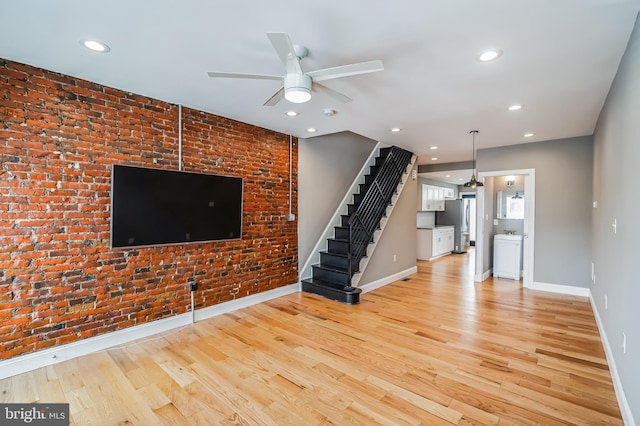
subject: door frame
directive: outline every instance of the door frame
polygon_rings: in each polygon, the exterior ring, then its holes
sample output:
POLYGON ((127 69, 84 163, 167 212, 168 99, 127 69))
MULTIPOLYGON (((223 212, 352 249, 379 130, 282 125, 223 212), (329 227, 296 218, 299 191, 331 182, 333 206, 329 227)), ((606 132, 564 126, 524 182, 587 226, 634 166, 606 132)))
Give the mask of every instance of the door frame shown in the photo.
MULTIPOLYGON (((514 175, 524 175, 525 210, 523 244, 523 287, 528 288, 532 288, 533 284, 535 260, 534 254, 535 206, 535 169, 519 169, 517 170, 506 170, 483 172, 478 173, 478 178, 482 183, 485 177, 492 177, 514 175)), ((484 187, 478 187, 476 193, 476 238, 475 261, 475 270, 474 281, 481 282, 488 278, 491 273, 491 268, 485 272, 483 269, 485 239, 490 237, 485 231, 485 224, 493 221, 485 211, 485 194, 484 187)))

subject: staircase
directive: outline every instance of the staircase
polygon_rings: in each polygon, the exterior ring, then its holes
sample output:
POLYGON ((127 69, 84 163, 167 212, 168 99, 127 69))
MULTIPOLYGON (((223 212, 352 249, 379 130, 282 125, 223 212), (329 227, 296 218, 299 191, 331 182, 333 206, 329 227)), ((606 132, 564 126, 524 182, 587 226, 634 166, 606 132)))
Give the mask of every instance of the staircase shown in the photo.
POLYGON ((312 266, 312 278, 302 280, 302 290, 348 304, 358 304, 361 290, 354 286, 354 275, 360 272, 366 263, 368 250, 376 241, 376 230, 380 230, 381 221, 385 217, 394 197, 402 187, 403 179, 413 161, 413 153, 396 147, 381 148, 363 183, 359 185, 359 192, 353 195, 353 202, 347 205, 347 214, 341 215, 341 224, 334 227, 334 237, 327 239, 327 250, 320 252, 320 263, 312 266))

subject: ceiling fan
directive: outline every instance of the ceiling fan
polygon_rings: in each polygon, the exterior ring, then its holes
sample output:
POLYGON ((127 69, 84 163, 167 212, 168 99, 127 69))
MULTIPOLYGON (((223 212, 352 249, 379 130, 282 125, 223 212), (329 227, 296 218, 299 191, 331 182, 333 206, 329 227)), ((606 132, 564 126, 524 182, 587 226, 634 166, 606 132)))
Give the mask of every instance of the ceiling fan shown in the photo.
POLYGON ((308 48, 298 45, 293 45, 288 34, 284 33, 267 33, 269 40, 285 66, 285 74, 280 76, 272 75, 217 72, 208 72, 209 77, 220 78, 236 78, 278 80, 283 81, 283 86, 270 97, 263 105, 268 106, 276 105, 283 98, 294 103, 303 103, 309 101, 311 97, 311 91, 324 93, 343 103, 351 101, 349 97, 318 83, 321 81, 380 71, 384 70, 382 61, 377 60, 340 66, 307 72, 303 71, 299 61, 308 55, 308 48))

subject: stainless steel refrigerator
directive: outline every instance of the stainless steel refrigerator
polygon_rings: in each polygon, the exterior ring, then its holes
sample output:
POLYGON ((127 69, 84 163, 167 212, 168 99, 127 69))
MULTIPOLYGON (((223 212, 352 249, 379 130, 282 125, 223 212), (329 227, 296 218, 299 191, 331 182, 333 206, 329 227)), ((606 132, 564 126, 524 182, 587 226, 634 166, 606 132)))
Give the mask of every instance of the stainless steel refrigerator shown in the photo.
POLYGON ((448 200, 445 201, 445 210, 436 212, 435 221, 436 225, 454 225, 454 248, 453 253, 465 253, 470 241, 470 232, 472 217, 472 203, 473 199, 465 198, 464 199, 448 200))

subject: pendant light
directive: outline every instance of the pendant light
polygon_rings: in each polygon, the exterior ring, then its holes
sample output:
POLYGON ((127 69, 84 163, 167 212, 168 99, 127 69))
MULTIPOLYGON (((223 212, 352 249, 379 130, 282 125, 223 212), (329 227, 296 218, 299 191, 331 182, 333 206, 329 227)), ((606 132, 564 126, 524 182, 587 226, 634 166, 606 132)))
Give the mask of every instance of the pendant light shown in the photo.
POLYGON ((473 173, 471 177, 470 181, 466 182, 463 186, 467 188, 473 188, 480 187, 484 186, 483 183, 476 180, 476 161, 475 154, 476 156, 475 147, 475 135, 479 132, 476 130, 471 130, 473 131, 468 132, 472 134, 473 148, 473 173))

